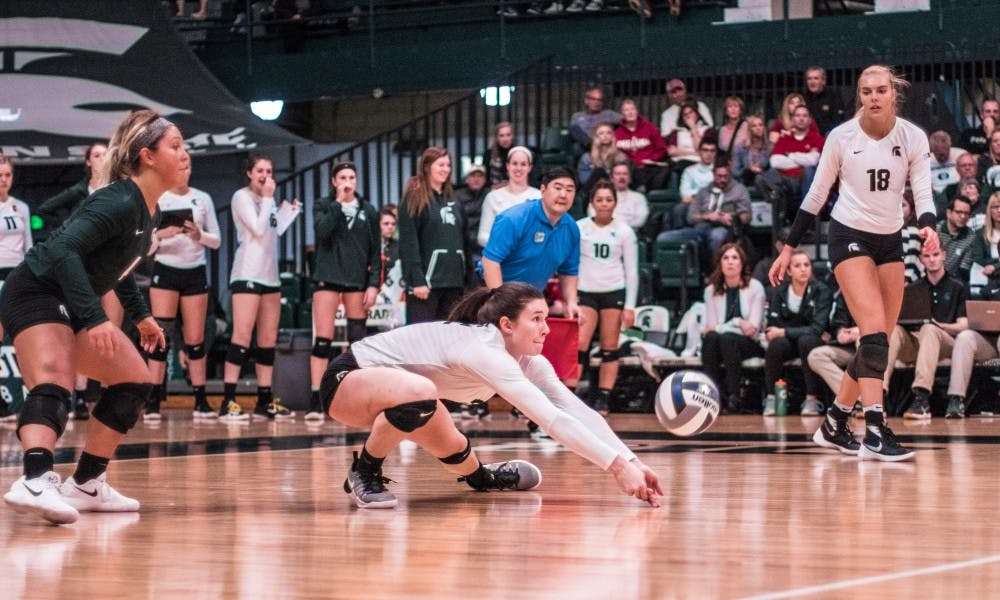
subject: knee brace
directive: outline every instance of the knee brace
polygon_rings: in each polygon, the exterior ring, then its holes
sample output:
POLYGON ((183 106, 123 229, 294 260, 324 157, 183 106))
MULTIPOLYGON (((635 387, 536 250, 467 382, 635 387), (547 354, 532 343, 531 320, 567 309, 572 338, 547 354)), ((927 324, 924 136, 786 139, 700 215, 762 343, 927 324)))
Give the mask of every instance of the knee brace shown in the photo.
POLYGON ((206 357, 206 350, 204 341, 194 344, 186 344, 183 346, 189 360, 198 360, 206 357))
POLYGON ((125 434, 135 425, 150 396, 154 385, 147 383, 121 383, 109 386, 95 406, 92 412, 93 417, 111 429, 120 433, 125 434))
POLYGON ((155 320, 162 330, 165 342, 163 346, 157 348, 147 354, 148 359, 159 362, 166 362, 171 341, 171 335, 174 330, 175 322, 174 318, 155 318, 155 320))
POLYGON ((263 366, 273 366, 275 358, 275 347, 265 348, 257 347, 255 354, 255 358, 256 364, 263 366))
POLYGON ((246 346, 241 346, 231 342, 228 347, 226 357, 226 362, 242 367, 243 363, 244 363, 249 350, 246 346))
POLYGON ((313 346, 311 356, 321 359, 329 360, 331 352, 332 339, 320 337, 316 337, 313 346))
POLYGON ((68 412, 67 407, 71 394, 69 390, 55 384, 45 383, 36 386, 30 390, 18 415, 17 426, 18 430, 26 425, 43 425, 55 431, 58 437, 62 435, 68 419, 68 412))
POLYGON ((386 409, 383 413, 391 425, 401 431, 408 433, 413 431, 426 424, 436 412, 437 400, 421 400, 402 404, 386 409))
POLYGON ((888 338, 884 332, 866 335, 861 337, 859 347, 854 359, 854 370, 859 378, 872 378, 882 380, 888 363, 888 338))
POLYGON ((349 343, 353 343, 366 337, 367 332, 366 325, 366 319, 353 319, 349 318, 347 321, 347 338, 349 343))
POLYGON ((614 362, 618 360, 620 356, 620 351, 616 348, 617 349, 609 350, 601 349, 600 352, 602 363, 614 362))
POLYGON ((471 443, 466 435, 463 434, 466 440, 466 446, 463 450, 449 456, 438 459, 444 463, 454 465, 460 464, 466 460, 472 452, 471 443))

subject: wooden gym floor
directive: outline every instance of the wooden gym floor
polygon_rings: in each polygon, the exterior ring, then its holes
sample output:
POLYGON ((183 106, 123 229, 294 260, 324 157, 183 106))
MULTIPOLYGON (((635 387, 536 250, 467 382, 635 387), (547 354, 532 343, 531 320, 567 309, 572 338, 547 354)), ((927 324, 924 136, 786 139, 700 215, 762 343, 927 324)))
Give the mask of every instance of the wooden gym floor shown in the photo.
MULTIPOLYGON (((658 511, 618 493, 611 477, 547 439, 529 438, 524 423, 500 413, 487 422, 461 422, 485 462, 520 457, 538 464, 545 478, 534 492, 476 493, 456 481, 422 450, 408 444, 387 460, 385 472, 401 502, 395 510, 356 510, 341 489, 352 452, 365 434, 333 424, 255 422, 249 425, 193 424, 188 410, 174 409, 159 426, 141 425, 128 437, 109 473, 116 488, 143 501, 141 513, 128 515, 84 514, 75 525, 55 527, 0 506, 0 597, 7 598, 560 598, 982 598, 1000 595, 1000 527, 994 515, 1000 495, 1000 419, 934 420, 927 424, 890 422, 902 439, 919 450, 915 462, 890 464, 862 461, 820 449, 808 440, 819 418, 724 416, 701 438, 679 441, 662 432, 652 415, 612 415, 611 424, 638 454, 661 474, 667 495, 658 511)), ((11 424, 2 429, 1 487, 5 491, 20 474, 20 451, 11 424)), ((66 478, 81 447, 86 423, 74 423, 59 445, 57 470, 66 478)))

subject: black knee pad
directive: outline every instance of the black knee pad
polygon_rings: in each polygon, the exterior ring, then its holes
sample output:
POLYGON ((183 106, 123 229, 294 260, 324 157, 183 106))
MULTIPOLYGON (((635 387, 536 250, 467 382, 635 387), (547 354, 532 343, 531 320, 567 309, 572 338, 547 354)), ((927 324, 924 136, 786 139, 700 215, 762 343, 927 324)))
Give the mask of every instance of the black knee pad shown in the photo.
POLYGON ((275 358, 275 347, 265 348, 257 347, 255 354, 255 360, 258 365, 267 366, 273 366, 275 358))
POLYGON ((349 343, 353 343, 366 337, 367 332, 366 325, 366 319, 353 319, 349 318, 347 321, 347 338, 349 343))
POLYGON ((207 352, 204 341, 194 344, 186 344, 183 346, 189 360, 197 360, 205 358, 207 352))
POLYGON ((884 331, 879 333, 866 335, 861 337, 855 360, 855 370, 859 378, 872 378, 882 380, 884 376, 888 361, 888 339, 884 331))
POLYGON ((127 433, 136 423, 151 394, 154 385, 147 383, 120 383, 109 386, 95 406, 92 412, 93 417, 111 429, 123 434, 127 433))
POLYGON ((436 411, 437 405, 437 400, 421 400, 402 404, 386 409, 383 413, 390 424, 401 431, 409 433, 424 425, 432 418, 436 411))
POLYGON ((226 362, 239 366, 242 366, 250 349, 245 346, 241 346, 234 343, 230 343, 227 350, 226 358, 226 362))
POLYGON ((578 351, 578 364, 586 367, 589 363, 589 351, 578 351))
POLYGON ((331 352, 332 339, 320 337, 316 337, 313 346, 311 356, 321 359, 329 360, 331 352))
POLYGON ((845 368, 845 371, 853 380, 857 381, 858 377, 856 363, 857 365, 857 351, 849 360, 845 368))
POLYGON ((602 363, 613 362, 619 360, 620 353, 618 349, 609 350, 601 349, 600 353, 601 357, 602 363))
POLYGON ((472 451, 470 442, 467 436, 465 436, 466 442, 465 449, 447 457, 439 458, 440 461, 446 464, 450 464, 455 465, 460 464, 468 458, 472 451))
POLYGON ((67 406, 72 393, 68 390, 55 384, 47 383, 35 386, 29 392, 18 415, 17 426, 18 430, 25 425, 42 425, 48 427, 57 433, 57 437, 63 434, 68 418, 68 411, 67 406))

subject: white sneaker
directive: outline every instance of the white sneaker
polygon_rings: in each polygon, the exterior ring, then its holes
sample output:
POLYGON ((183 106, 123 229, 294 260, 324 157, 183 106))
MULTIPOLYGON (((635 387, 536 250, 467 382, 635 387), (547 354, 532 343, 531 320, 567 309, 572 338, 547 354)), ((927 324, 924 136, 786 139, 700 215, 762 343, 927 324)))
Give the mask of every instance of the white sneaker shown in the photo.
POLYGON ((140 503, 136 500, 125 496, 121 494, 106 482, 106 472, 96 478, 78 485, 72 477, 68 478, 61 486, 61 492, 64 500, 78 511, 107 512, 134 512, 139 510, 140 503))
POLYGON ((586 5, 586 0, 572 0, 574 1, 565 8, 566 12, 575 13, 582 12, 586 5))
POLYGON ((604 0, 592 0, 586 5, 585 10, 589 12, 594 12, 599 11, 604 9, 604 0))
POLYGON ((309 421, 324 422, 324 416, 322 412, 313 410, 308 411, 310 412, 306 412, 304 417, 305 421, 309 421))
POLYGON ((52 470, 39 477, 28 480, 23 475, 13 483, 10 489, 4 496, 4 501, 19 513, 35 513, 54 524, 67 524, 75 522, 79 516, 78 510, 68 503, 60 492, 60 476, 52 470))
POLYGON ((221 422, 233 423, 248 422, 250 418, 249 414, 245 413, 240 405, 233 401, 229 401, 228 403, 224 402, 219 414, 218 419, 221 422))

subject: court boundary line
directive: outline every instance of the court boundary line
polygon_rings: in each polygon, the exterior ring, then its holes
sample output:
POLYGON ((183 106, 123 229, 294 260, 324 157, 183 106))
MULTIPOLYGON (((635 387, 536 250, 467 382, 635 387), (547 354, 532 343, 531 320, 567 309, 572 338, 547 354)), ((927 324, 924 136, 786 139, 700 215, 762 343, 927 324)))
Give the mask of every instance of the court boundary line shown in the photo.
POLYGON ((878 583, 951 571, 1000 562, 1000 553, 989 556, 970 560, 940 564, 936 566, 909 570, 888 574, 851 579, 831 583, 798 588, 781 592, 767 593, 744 597, 739 600, 766 600, 795 597, 834 591, 869 584, 878 583))

